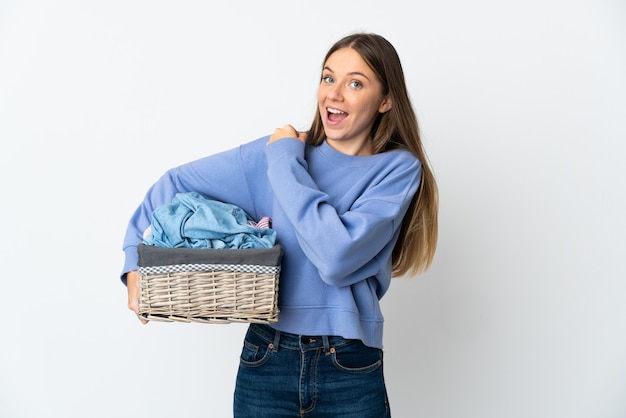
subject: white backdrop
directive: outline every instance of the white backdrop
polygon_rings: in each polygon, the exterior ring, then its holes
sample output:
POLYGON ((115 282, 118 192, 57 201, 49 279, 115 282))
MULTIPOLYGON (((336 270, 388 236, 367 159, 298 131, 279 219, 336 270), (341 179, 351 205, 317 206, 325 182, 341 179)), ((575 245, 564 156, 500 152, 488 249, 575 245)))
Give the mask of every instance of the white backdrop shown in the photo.
POLYGON ((149 185, 169 167, 255 139, 289 122, 305 130, 313 115, 321 59, 335 40, 356 30, 379 32, 398 49, 440 188, 440 245, 431 271, 419 277, 397 279, 382 304, 386 317, 386 376, 395 418, 626 418, 625 188, 626 94, 626 5, 623 0, 425 1, 256 2, 160 1, 0 0, 0 169, 2 236, 0 254, 3 274, 0 307, 0 417, 231 417, 232 390, 245 326, 152 323, 143 327, 126 307, 126 293, 118 278, 122 264, 121 244, 127 221, 149 185))

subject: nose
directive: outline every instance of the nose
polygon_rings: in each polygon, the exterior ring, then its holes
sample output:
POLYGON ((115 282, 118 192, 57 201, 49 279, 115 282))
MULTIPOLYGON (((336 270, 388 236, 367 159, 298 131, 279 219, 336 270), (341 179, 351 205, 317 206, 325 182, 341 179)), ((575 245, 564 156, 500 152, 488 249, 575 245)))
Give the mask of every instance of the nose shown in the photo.
POLYGON ((328 99, 335 101, 339 101, 343 98, 341 90, 342 86, 338 84, 335 84, 328 87, 327 96, 328 99))

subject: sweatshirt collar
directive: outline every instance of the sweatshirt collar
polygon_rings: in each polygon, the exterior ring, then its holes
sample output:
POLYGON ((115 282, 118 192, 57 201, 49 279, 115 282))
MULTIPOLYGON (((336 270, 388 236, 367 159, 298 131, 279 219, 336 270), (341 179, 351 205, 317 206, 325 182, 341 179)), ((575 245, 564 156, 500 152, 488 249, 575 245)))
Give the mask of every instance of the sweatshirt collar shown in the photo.
POLYGON ((320 146, 316 148, 320 154, 324 156, 328 160, 338 165, 355 167, 356 166, 362 166, 369 165, 381 158, 381 154, 376 154, 368 156, 357 156, 341 153, 333 148, 324 140, 320 146))

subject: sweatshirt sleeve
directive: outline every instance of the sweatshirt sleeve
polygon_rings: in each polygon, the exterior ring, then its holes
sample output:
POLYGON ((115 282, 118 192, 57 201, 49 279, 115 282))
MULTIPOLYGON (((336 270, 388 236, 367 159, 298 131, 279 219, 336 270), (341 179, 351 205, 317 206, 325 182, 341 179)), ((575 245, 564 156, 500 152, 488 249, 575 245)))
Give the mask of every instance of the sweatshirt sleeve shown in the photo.
POLYGON ((126 285, 126 273, 137 268, 137 245, 143 240, 143 233, 151 223, 153 211, 158 207, 165 204, 169 204, 177 193, 197 192, 207 198, 227 202, 238 206, 250 213, 253 209, 246 176, 241 159, 241 146, 231 150, 212 155, 168 170, 150 187, 141 203, 132 215, 128 224, 123 244, 123 250, 125 254, 125 260, 121 276, 122 282, 126 285))
POLYGON ((295 231, 299 243, 306 256, 317 268, 321 277, 326 283, 336 286, 346 286, 377 274, 382 267, 377 257, 383 252, 390 255, 404 215, 419 184, 421 171, 420 161, 408 153, 398 153, 399 157, 390 159, 391 164, 381 164, 377 177, 346 212, 340 213, 329 201, 329 196, 319 188, 309 173, 303 143, 294 139, 283 139, 267 146, 268 178, 276 198, 295 231))

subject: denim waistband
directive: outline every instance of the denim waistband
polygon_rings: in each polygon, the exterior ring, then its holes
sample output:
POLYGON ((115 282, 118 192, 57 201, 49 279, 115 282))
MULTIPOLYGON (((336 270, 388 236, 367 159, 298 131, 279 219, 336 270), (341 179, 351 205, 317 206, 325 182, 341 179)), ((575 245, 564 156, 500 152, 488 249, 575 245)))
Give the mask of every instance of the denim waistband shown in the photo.
POLYGON ((275 329, 269 325, 252 323, 249 327, 250 330, 271 344, 273 349, 277 351, 278 347, 289 349, 296 349, 304 351, 306 350, 324 348, 326 352, 333 352, 335 347, 339 347, 359 340, 346 339, 339 336, 328 336, 322 335, 318 336, 304 335, 299 335, 281 331, 275 329))

